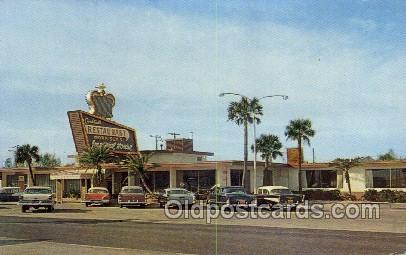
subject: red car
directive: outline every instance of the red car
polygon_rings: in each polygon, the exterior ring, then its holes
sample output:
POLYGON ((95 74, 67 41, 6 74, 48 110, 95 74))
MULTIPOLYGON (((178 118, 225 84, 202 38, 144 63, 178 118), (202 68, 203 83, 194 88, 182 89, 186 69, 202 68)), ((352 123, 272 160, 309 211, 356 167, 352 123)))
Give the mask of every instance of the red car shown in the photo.
POLYGON ((118 204, 122 207, 136 206, 145 207, 146 203, 145 194, 142 188, 143 187, 135 186, 124 186, 118 196, 118 204))
POLYGON ((90 205, 106 205, 110 204, 111 196, 106 188, 102 187, 93 187, 88 190, 88 193, 85 194, 85 198, 83 202, 82 200, 82 203, 85 203, 86 207, 90 205))

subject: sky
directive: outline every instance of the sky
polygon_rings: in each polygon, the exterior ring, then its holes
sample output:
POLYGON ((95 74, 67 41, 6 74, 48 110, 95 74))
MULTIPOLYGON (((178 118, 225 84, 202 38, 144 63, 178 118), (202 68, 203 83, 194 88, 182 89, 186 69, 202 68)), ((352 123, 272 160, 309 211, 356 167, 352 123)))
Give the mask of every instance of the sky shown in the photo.
MULTIPOLYGON (((183 137, 190 137, 194 133, 195 150, 215 152, 214 160, 243 159, 243 128, 227 120, 227 105, 238 97, 218 97, 220 92, 231 92, 258 97, 276 94, 287 94, 290 100, 275 98, 261 100, 264 110, 262 122, 257 128, 257 134, 277 134, 286 148, 296 144, 286 140, 283 132, 291 119, 310 118, 316 133, 309 146, 304 149, 306 159, 311 160, 314 147, 316 162, 328 161, 338 157, 374 156, 392 149, 401 156, 406 156, 406 85, 406 1, 275 1, 39 1, 2 1, 0 3, 0 162, 11 156, 10 147, 27 143, 39 146, 42 153, 54 153, 65 162, 75 151, 67 116, 69 110, 89 110, 85 101, 85 94, 103 81, 116 98, 113 120, 136 129, 140 149, 154 149, 155 141, 149 135, 159 135, 170 139, 169 132, 178 132, 183 137)), ((253 140, 252 127, 250 127, 250 144, 253 140)))

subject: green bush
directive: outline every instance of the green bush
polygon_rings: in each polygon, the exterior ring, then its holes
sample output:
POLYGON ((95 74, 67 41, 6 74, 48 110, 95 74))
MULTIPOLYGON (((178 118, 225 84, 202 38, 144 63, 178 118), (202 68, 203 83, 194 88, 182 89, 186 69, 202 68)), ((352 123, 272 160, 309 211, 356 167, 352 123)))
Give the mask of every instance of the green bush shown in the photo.
POLYGON ((379 195, 377 190, 370 189, 370 190, 365 191, 364 194, 364 200, 375 202, 377 202, 379 199, 379 195))
POLYGON ((343 196, 342 196, 340 191, 338 190, 307 190, 302 193, 305 195, 305 199, 310 200, 343 200, 343 196))
POLYGON ((364 199, 368 201, 377 202, 382 202, 401 203, 406 203, 406 192, 390 190, 388 189, 380 191, 372 190, 371 189, 364 192, 364 199))

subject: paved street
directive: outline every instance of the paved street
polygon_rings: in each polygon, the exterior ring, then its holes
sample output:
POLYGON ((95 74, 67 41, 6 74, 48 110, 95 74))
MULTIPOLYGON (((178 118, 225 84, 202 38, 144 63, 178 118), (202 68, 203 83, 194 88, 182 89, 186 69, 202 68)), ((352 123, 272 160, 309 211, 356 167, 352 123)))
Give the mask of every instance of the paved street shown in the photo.
MULTIPOLYGON (((391 233, 384 231, 359 231, 357 227, 350 231, 337 230, 338 225, 335 221, 317 220, 322 226, 330 222, 330 229, 314 229, 309 221, 299 219, 281 220, 270 219, 266 220, 241 220, 237 225, 234 219, 227 219, 218 220, 216 224, 204 224, 198 220, 169 220, 163 217, 162 209, 134 209, 104 208, 98 207, 88 208, 75 204, 58 206, 55 213, 46 213, 39 211, 22 214, 15 205, 0 205, 0 254, 127 254, 216 254, 284 254, 323 254, 327 253, 336 254, 406 254, 406 233, 391 233), (272 222, 280 227, 273 227, 272 222), (297 222, 300 228, 294 227, 297 222), (307 227, 301 222, 307 222, 307 227)), ((403 219, 406 210, 400 209, 387 209, 383 211, 384 218, 389 216, 397 220, 403 219)), ((347 220, 341 220, 342 225, 349 224, 347 220)), ((355 226, 361 220, 351 220, 355 226)), ((381 219, 383 225, 388 224, 387 220, 381 219)), ((404 225, 404 221, 398 221, 398 225, 404 225)), ((370 225, 378 224, 372 221, 370 225)))
POLYGON ((71 220, 6 217, 0 217, 0 232, 2 236, 0 254, 19 254, 18 252, 26 251, 24 244, 32 248, 28 254, 48 254, 45 247, 52 247, 51 251, 61 249, 62 254, 71 254, 76 249, 80 250, 95 247, 110 247, 95 249, 94 254, 152 254, 160 252, 194 254, 216 254, 216 249, 219 254, 321 254, 329 253, 334 254, 392 254, 396 252, 406 252, 406 235, 398 234, 346 231, 268 228, 261 227, 239 226, 175 224, 159 223, 145 223, 121 221, 71 220), (78 248, 72 247, 66 244, 80 244, 78 248), (33 247, 41 247, 40 253, 33 247))

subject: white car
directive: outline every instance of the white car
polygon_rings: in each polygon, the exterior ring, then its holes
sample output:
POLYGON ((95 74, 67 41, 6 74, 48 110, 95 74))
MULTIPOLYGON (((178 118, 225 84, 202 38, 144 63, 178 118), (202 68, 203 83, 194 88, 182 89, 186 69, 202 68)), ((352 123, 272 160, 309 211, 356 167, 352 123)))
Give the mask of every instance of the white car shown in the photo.
POLYGON ((299 204, 304 202, 304 195, 298 194, 294 194, 289 188, 282 186, 262 186, 257 189, 257 206, 269 206, 270 209, 275 209, 279 208, 280 209, 288 208, 293 209, 299 204))
POLYGON ((21 206, 21 210, 23 213, 32 208, 36 209, 41 208, 45 208, 49 212, 53 212, 55 203, 51 188, 50 187, 32 186, 34 187, 29 187, 25 189, 25 190, 20 197, 19 204, 21 206))

